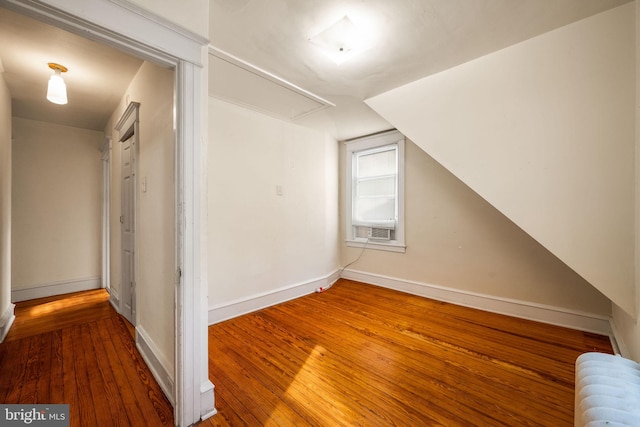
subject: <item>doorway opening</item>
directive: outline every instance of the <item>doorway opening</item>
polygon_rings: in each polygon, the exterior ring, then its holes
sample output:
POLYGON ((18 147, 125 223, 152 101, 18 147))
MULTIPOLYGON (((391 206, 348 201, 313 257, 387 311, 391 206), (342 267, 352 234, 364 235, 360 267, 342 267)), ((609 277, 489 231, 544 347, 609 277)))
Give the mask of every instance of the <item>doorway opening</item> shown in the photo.
MULTIPOLYGON (((173 70, 174 83, 172 134, 175 143, 174 184, 174 237, 173 246, 176 271, 172 278, 172 296, 169 308, 163 307, 161 311, 170 311, 175 319, 172 336, 175 358, 173 377, 175 381, 175 409, 176 425, 190 425, 215 413, 214 404, 213 385, 208 378, 207 355, 207 313, 201 302, 206 299, 206 287, 201 280, 205 267, 201 261, 202 208, 201 189, 203 178, 201 159, 202 112, 201 93, 203 87, 202 52, 207 43, 205 38, 169 24, 150 13, 130 8, 126 2, 107 2, 103 0, 84 0, 82 7, 56 0, 44 2, 24 2, 20 0, 0 0, 0 5, 95 41, 114 47, 157 65, 173 70)), ((152 356, 155 348, 150 341, 145 341, 152 356)), ((137 315, 140 316, 140 307, 137 303, 137 315)))

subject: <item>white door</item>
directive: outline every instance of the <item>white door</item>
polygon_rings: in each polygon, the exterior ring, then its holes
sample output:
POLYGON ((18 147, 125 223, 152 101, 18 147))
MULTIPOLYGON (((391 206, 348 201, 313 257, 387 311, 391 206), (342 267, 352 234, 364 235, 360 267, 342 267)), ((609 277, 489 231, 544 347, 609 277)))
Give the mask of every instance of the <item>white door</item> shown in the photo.
POLYGON ((121 142, 122 176, 122 183, 121 192, 122 196, 121 213, 122 271, 122 285, 120 299, 120 313, 135 326, 135 240, 135 138, 135 134, 121 142))

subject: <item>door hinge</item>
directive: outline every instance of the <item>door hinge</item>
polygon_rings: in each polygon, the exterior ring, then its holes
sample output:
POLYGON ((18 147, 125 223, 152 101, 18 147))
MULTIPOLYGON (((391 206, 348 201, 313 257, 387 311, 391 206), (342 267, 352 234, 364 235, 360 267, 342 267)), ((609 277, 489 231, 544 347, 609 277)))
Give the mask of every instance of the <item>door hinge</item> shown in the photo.
POLYGON ((180 267, 178 267, 176 271, 176 283, 179 284, 181 283, 181 280, 182 272, 180 267))
POLYGON ((124 224, 124 215, 121 215, 120 218, 120 223, 123 224, 124 224))

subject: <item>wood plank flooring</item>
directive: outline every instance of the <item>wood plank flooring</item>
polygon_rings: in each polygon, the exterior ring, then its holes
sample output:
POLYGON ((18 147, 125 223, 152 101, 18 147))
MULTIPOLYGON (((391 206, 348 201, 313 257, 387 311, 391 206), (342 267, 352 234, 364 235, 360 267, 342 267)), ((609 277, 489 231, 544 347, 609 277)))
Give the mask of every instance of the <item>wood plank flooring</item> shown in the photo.
POLYGON ((173 426, 173 410, 136 348, 131 333, 131 326, 110 306, 107 294, 103 289, 17 303, 15 312, 16 319, 4 342, 0 346, 0 403, 66 403, 70 405, 70 426, 173 426))
POLYGON ((573 426, 574 364, 577 355, 587 351, 613 352, 607 337, 461 307, 346 280, 341 280, 326 292, 307 296, 209 327, 209 374, 214 384, 218 414, 199 424, 205 426, 573 426))
MULTIPOLYGON (((218 414, 198 425, 205 426, 569 426, 573 425, 574 360, 584 351, 612 352, 608 338, 591 334, 456 306, 342 279, 325 293, 314 294, 209 327, 209 370, 214 385, 218 414)), ((72 426, 160 426, 173 424, 173 410, 135 348, 130 325, 113 310, 104 291, 91 291, 54 298, 17 303, 15 324, 0 347, 0 403, 69 403, 72 426)))

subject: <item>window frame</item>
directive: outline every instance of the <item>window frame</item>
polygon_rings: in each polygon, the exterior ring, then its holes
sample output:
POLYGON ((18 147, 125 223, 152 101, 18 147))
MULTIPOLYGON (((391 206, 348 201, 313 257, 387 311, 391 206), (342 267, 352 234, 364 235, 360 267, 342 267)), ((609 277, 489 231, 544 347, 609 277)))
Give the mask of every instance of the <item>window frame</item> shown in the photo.
POLYGON ((344 142, 345 148, 345 242, 348 247, 359 247, 404 253, 406 249, 405 238, 404 204, 405 154, 405 137, 398 130, 392 130, 365 137, 348 140, 344 142), (355 237, 353 212, 354 178, 354 154, 382 148, 391 145, 397 145, 397 223, 395 227, 395 239, 387 241, 355 237))

